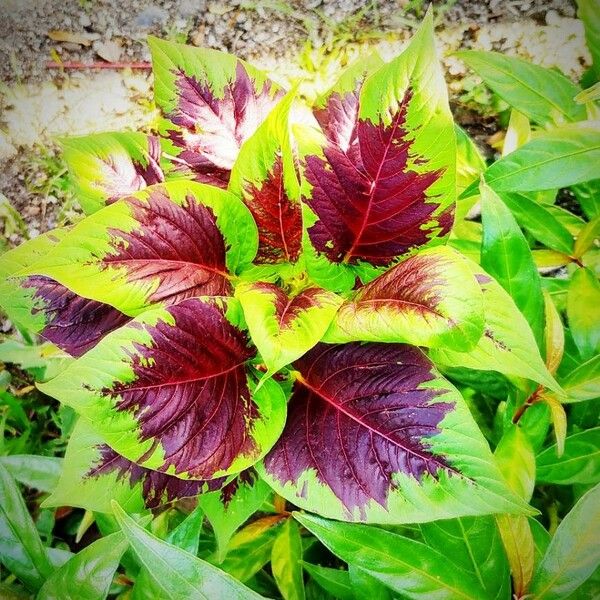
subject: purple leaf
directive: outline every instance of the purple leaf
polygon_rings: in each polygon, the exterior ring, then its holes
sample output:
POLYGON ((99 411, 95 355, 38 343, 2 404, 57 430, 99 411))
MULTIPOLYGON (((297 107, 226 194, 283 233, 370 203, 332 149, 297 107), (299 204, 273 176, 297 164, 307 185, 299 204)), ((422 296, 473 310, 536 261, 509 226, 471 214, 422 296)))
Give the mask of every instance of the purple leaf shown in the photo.
POLYGON ((93 347, 107 334, 128 322, 131 318, 109 305, 81 297, 72 292, 68 288, 45 276, 28 276, 21 284, 22 288, 33 288, 35 305, 32 311, 33 315, 42 311, 45 321, 45 325, 39 333, 43 337, 75 357, 79 357, 93 347))
POLYGON ((362 510, 372 499, 385 508, 389 491, 394 488, 393 473, 403 473, 420 481, 426 476, 437 478, 440 471, 454 472, 443 456, 431 453, 427 440, 440 432, 438 426, 453 404, 434 400, 446 390, 428 388, 426 383, 436 378, 432 364, 418 348, 402 344, 352 343, 343 345, 319 344, 293 365, 299 372, 288 408, 288 417, 283 434, 264 461, 266 472, 282 483, 297 482, 305 471, 313 470, 319 482, 329 487, 350 513, 356 507, 362 510))

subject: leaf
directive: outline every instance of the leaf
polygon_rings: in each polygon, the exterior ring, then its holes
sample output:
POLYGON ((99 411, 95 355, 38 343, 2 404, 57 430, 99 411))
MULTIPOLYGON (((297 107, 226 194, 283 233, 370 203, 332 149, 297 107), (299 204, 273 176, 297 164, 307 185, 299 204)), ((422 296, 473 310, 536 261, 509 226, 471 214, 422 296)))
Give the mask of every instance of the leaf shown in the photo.
POLYGON ((504 156, 515 150, 531 139, 531 127, 529 118, 514 108, 510 112, 509 121, 502 147, 502 156, 504 156))
POLYGON ((63 566, 52 573, 40 590, 36 600, 104 600, 107 596, 114 574, 118 567, 122 556, 127 548, 127 543, 122 533, 116 533, 99 539, 83 549, 67 561, 63 566))
POLYGON ((290 92, 271 112, 254 134, 243 144, 238 157, 233 167, 228 189, 242 199, 252 214, 258 228, 259 243, 257 255, 255 259, 255 264, 272 264, 284 262, 295 262, 300 255, 302 235, 302 214, 300 202, 300 188, 290 138, 289 114, 295 92, 290 92))
MULTIPOLYGON (((513 587, 516 597, 522 598, 526 593, 533 574, 535 550, 533 538, 528 518, 521 515, 497 515, 496 520, 509 563, 513 582, 513 587)), ((511 425, 509 429, 505 432, 496 449, 495 455, 501 470, 512 491, 516 492, 523 500, 530 500, 535 484, 535 459, 532 446, 523 430, 515 425, 511 425)))
MULTIPOLYGON (((431 17, 426 17, 423 25, 413 38, 408 48, 397 58, 370 75, 354 92, 359 97, 358 110, 350 99, 349 114, 356 115, 349 138, 347 125, 342 139, 326 125, 323 139, 300 152, 303 159, 305 184, 302 196, 309 209, 304 221, 318 263, 341 263, 355 266, 363 262, 378 266, 387 266, 397 257, 416 247, 439 241, 450 229, 454 204, 456 155, 454 129, 440 67, 436 60, 431 17)), ((336 118, 329 112, 339 113, 340 105, 334 94, 326 106, 317 110, 319 121, 326 124, 336 118)))
POLYGON ((42 492, 50 492, 56 486, 63 462, 61 458, 55 457, 42 456, 22 454, 18 455, 0 456, 0 462, 14 479, 27 487, 36 489, 42 492))
POLYGON ((548 248, 567 255, 573 254, 573 237, 566 227, 545 207, 531 198, 531 194, 519 193, 503 193, 501 197, 502 201, 510 210, 520 226, 527 230, 533 237, 548 248))
POLYGON ((479 179, 480 174, 486 169, 486 162, 480 151, 475 143, 464 130, 459 125, 455 124, 455 129, 457 144, 457 165, 456 169, 457 183, 457 192, 460 194, 472 182, 479 179))
POLYGON ((152 56, 154 80, 154 98, 162 117, 159 128, 167 143, 163 146, 173 157, 173 161, 183 173, 193 175, 197 181, 223 187, 227 186, 230 171, 244 142, 249 139, 282 95, 280 87, 269 81, 263 73, 232 55, 206 48, 199 49, 150 37, 148 42, 152 56))
POLYGON ((161 598, 177 600, 184 598, 204 599, 208 600, 217 597, 229 598, 235 600, 258 599, 262 597, 217 568, 187 552, 157 538, 143 529, 115 502, 113 506, 113 512, 131 548, 140 562, 145 568, 161 592, 161 598))
POLYGON ((590 220, 600 216, 600 179, 594 179, 571 187, 571 190, 574 194, 581 207, 583 212, 590 220))
POLYGON ((510 577, 508 564, 495 521, 492 517, 465 517, 422 524, 420 528, 424 539, 428 546, 441 553, 446 555, 446 561, 450 561, 457 570, 464 570, 468 572, 469 576, 478 580, 484 593, 484 597, 493 600, 506 599, 510 593, 510 577))
POLYGON ((304 568, 315 582, 316 581, 322 588, 328 592, 335 598, 341 600, 355 600, 353 590, 348 571, 340 569, 330 568, 312 564, 305 562, 301 562, 304 568))
POLYGON ((324 338, 325 342, 366 341, 404 342, 422 346, 447 346, 459 349, 470 349, 483 334, 483 310, 481 289, 472 276, 468 262, 460 253, 446 246, 441 246, 422 251, 397 265, 358 290, 355 296, 341 306, 324 338))
POLYGON ((590 484, 594 485, 600 481, 600 426, 571 434, 566 437, 562 457, 557 454, 557 443, 543 450, 536 458, 537 466, 537 482, 565 485, 580 484, 590 484))
POLYGON ((373 597, 379 600, 392 600, 391 590, 387 586, 371 575, 357 567, 349 564, 348 571, 355 598, 364 598, 373 597))
POLYGON ((290 516, 281 528, 272 548, 271 565, 273 576, 284 600, 304 600, 305 596, 301 561, 302 555, 302 542, 297 524, 290 516))
POLYGON ((471 262, 471 268, 483 291, 485 326, 483 335, 474 349, 467 352, 458 352, 444 348, 432 349, 429 353, 430 358, 437 364, 456 367, 460 366, 472 369, 497 371, 509 376, 528 378, 562 394, 562 390, 548 371, 539 353, 535 339, 527 322, 505 290, 477 265, 471 262))
POLYGON ((217 559, 220 563, 225 557, 229 541, 236 530, 261 507, 271 491, 268 485, 259 478, 254 470, 250 469, 241 473, 230 483, 221 490, 216 492, 204 494, 197 500, 205 513, 213 529, 217 543, 217 559))
POLYGON ((593 248, 595 244, 598 244, 600 237, 600 216, 598 216, 584 226, 579 233, 575 242, 573 254, 575 257, 580 258, 589 250, 593 248))
POLYGON ((43 507, 70 506, 78 506, 90 511, 106 513, 111 512, 111 501, 116 500, 130 512, 142 512, 144 507, 154 508, 177 499, 194 496, 207 491, 221 488, 225 481, 220 479, 207 481, 193 480, 184 480, 139 466, 116 453, 105 442, 84 419, 79 419, 70 438, 61 475, 57 485, 50 496, 43 503, 43 507))
POLYGON ((598 15, 597 4, 596 0, 577 0, 578 11, 577 16, 583 22, 587 46, 592 56, 593 62, 593 67, 596 74, 596 79, 600 79, 600 18, 598 15))
POLYGON ((163 309, 150 310, 106 337, 95 348, 73 363, 51 381, 37 386, 45 393, 72 407, 81 414, 116 452, 141 466, 185 479, 211 479, 239 472, 253 464, 265 454, 280 434, 285 417, 285 399, 279 385, 273 380, 265 381, 261 388, 252 392, 254 383, 245 365, 256 353, 248 344, 248 338, 238 327, 242 312, 234 299, 189 299, 163 309))
POLYGON ((543 299, 539 274, 531 256, 529 246, 517 224, 506 206, 490 187, 482 183, 480 188, 483 232, 481 255, 481 266, 488 273, 508 292, 529 323, 536 339, 541 342, 543 331, 543 299))
POLYGON ((546 358, 545 362, 549 372, 554 376, 562 360, 564 351, 565 339, 564 330, 560 315, 550 294, 545 288, 543 291, 544 300, 545 332, 544 345, 546 354, 546 358))
MULTIPOLYGON (((590 121, 553 129, 537 136, 531 141, 491 165, 484 174, 485 182, 498 193, 507 192, 524 192, 560 188, 592 180, 597 176, 597 166, 600 156, 599 132, 597 123, 590 121)), ((472 185, 463 192, 462 197, 468 197, 477 193, 476 186, 472 185)))
POLYGON ((4 466, 0 463, 0 497, 2 501, 0 505, 0 560, 6 568, 32 591, 37 591, 52 571, 52 567, 49 561, 44 547, 23 499, 13 479, 4 466))
POLYGON ((156 303, 170 303, 199 295, 228 295, 231 291, 230 275, 243 265, 251 263, 256 251, 256 229, 250 214, 237 198, 222 190, 191 182, 182 181, 153 186, 104 208, 79 223, 56 245, 53 251, 26 271, 23 275, 43 275, 53 278, 81 296, 110 304, 127 315, 134 316, 156 303))
POLYGON ((257 282, 239 284, 236 288, 235 295, 240 301, 251 336, 268 368, 268 374, 273 373, 300 357, 320 340, 326 331, 343 299, 331 292, 315 287, 308 288, 291 297, 275 284, 257 282))
POLYGON ((561 403, 557 398, 550 394, 542 394, 541 398, 550 408, 555 438, 557 445, 557 455, 561 456, 564 451, 565 439, 567 431, 567 415, 561 403))
POLYGON ((165 175, 161 166, 161 152, 159 138, 136 132, 113 132, 82 136, 69 137, 61 140, 63 155, 75 184, 78 200, 86 214, 92 214, 104 206, 148 186, 164 182, 165 175))
POLYGON ((372 343, 367 344, 352 343, 341 345, 319 344, 293 364, 297 372, 284 432, 258 469, 275 491, 296 505, 331 518, 378 523, 424 522, 440 518, 491 513, 496 511, 517 512, 528 510, 507 491, 486 444, 461 397, 451 384, 442 378, 422 352, 416 347, 398 344, 372 343))
POLYGON ((460 599, 473 599, 486 597, 477 579, 449 564, 444 554, 420 542, 376 527, 332 521, 315 516, 302 513, 294 513, 294 517, 313 534, 332 552, 341 559, 371 575, 395 591, 410 599, 416 600, 433 598, 453 600, 460 599))
POLYGON ((565 393, 567 397, 561 399, 563 403, 571 403, 592 400, 600 396, 600 355, 597 355, 581 364, 567 375, 561 382, 565 393))
POLYGON ((543 600, 560 599, 565 598, 584 582, 600 564, 600 547, 597 542, 600 536, 600 484, 595 487, 582 496, 560 524, 543 559, 536 569, 530 590, 536 599, 543 600))
POLYGON ((590 269, 580 268, 572 275, 567 298, 567 318, 572 335, 583 359, 591 358, 600 353, 600 284, 596 276, 590 269))
POLYGON ((501 53, 466 50, 455 54, 475 71, 494 92, 510 105, 539 125, 556 124, 566 121, 579 121, 586 118, 586 110, 574 101, 574 97, 581 89, 561 73, 554 69, 545 68, 519 58, 506 56, 501 53))

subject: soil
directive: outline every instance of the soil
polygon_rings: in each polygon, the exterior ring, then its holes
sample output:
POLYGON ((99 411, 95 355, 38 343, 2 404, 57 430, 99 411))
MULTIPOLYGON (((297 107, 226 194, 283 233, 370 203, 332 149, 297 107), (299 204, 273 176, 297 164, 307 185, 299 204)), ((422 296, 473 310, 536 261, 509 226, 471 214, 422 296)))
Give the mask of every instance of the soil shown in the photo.
MULTIPOLYGON (((387 32, 402 42, 409 36, 411 26, 418 22, 427 3, 404 0, 296 0, 292 2, 249 0, 180 0, 147 2, 138 0, 0 0, 0 73, 5 89, 37 92, 38 87, 53 85, 59 90, 73 81, 98 79, 104 74, 86 69, 65 73, 48 67, 47 62, 75 61, 87 65, 97 61, 130 63, 149 60, 145 38, 152 34, 183 42, 225 50, 258 63, 277 66, 292 64, 308 40, 312 48, 330 47, 334 39, 352 41, 370 31, 387 32), (418 8, 407 11, 408 5, 418 8)), ((8 159, 0 160, 0 188, 25 221, 25 230, 9 231, 9 246, 58 225, 60 208, 70 198, 68 186, 61 188, 50 185, 62 169, 56 146, 48 136, 41 136, 41 145, 32 145, 31 139, 11 141, 18 151, 8 159)), ((511 52, 520 41, 511 38, 513 26, 528 20, 543 24, 561 17, 575 17, 575 3, 567 0, 524 0, 456 1, 432 2, 438 12, 438 31, 450 48, 470 47, 481 25, 489 29, 478 42, 481 47, 511 52)), ((459 62, 448 57, 446 64, 456 117, 489 156, 491 151, 485 140, 500 128, 494 116, 487 117, 462 105, 457 98, 466 72, 459 62)), ((139 87, 137 103, 147 101, 150 78, 142 74, 133 84, 139 87)), ((10 110, 9 102, 0 89, 0 109, 10 110)), ((125 108, 124 120, 132 127, 136 126, 138 114, 129 118, 125 108)), ((122 129, 122 122, 109 121, 103 129, 122 129)), ((77 211, 70 211, 66 220, 77 218, 77 211)), ((584 68, 575 60, 575 70, 584 68)), ((114 77, 121 78, 121 72, 115 70, 114 77)), ((7 121, 0 115, 0 127, 7 121)), ((35 117, 24 115, 23 120, 35 117)))

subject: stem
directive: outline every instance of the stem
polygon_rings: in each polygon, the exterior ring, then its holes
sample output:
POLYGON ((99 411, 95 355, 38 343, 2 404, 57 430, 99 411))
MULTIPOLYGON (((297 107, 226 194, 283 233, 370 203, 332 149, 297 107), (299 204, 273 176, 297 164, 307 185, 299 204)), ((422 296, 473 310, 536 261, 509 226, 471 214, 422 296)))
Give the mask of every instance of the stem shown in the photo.
POLYGON ((517 425, 519 421, 528 408, 540 400, 540 396, 543 391, 543 386, 540 385, 529 397, 523 405, 522 405, 516 410, 512 420, 513 424, 517 425))

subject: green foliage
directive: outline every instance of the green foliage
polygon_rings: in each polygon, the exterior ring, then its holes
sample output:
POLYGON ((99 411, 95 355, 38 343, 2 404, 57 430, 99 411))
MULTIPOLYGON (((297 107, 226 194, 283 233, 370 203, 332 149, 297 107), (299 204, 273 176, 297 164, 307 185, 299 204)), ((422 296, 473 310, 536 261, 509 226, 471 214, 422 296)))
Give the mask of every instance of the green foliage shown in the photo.
MULTIPOLYGON (((107 133, 62 140, 63 158, 39 151, 49 177, 30 191, 58 195, 68 210, 74 193, 87 215, 75 226, 48 232, 0 255, 0 305, 16 329, 0 346, 0 597, 45 599, 272 598, 279 600, 437 599, 591 599, 599 596, 600 417, 600 196, 597 80, 600 76, 600 23, 596 1, 577 1, 594 65, 579 84, 559 72, 497 53, 468 51, 457 54, 483 81, 474 91, 511 110, 498 160, 486 160, 468 133, 453 121, 442 71, 436 59, 431 12, 402 55, 387 63, 372 52, 350 66, 333 86, 314 100, 297 85, 287 92, 250 64, 224 53, 151 38, 158 125, 152 133, 107 133)), ((336 28, 337 41, 354 40, 363 11, 336 28)), ((0 209, 7 234, 23 224, 9 208, 0 209)), ((297 19, 295 9, 274 3, 271 7, 297 19)), ((424 3, 412 2, 410 8, 420 15, 424 3)))

